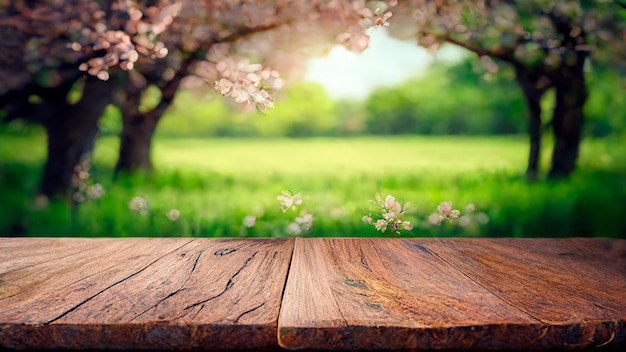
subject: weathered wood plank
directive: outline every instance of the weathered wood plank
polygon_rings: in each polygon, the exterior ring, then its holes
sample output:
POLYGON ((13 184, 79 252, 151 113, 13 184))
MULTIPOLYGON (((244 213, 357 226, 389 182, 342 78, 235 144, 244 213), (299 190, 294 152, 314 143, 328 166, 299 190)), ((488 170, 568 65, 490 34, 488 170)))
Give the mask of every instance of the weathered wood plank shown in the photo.
POLYGON ((625 246, 625 241, 561 239, 556 242, 533 239, 535 245, 513 239, 498 241, 480 239, 475 242, 458 239, 321 239, 303 239, 297 238, 290 272, 285 289, 279 320, 279 344, 286 349, 364 350, 389 349, 425 350, 432 349, 459 350, 514 350, 582 348, 600 345, 610 341, 616 346, 623 346, 619 339, 624 333, 626 276, 624 272, 624 253, 617 248, 625 246), (566 295, 575 295, 575 299, 568 303, 566 295), (554 291, 563 289, 561 296, 554 291))
POLYGON ((277 320, 281 296, 293 247, 293 239, 244 239, 118 238, 114 239, 24 239, 0 239, 0 319, 0 347, 19 349, 78 349, 227 350, 231 349, 264 350, 276 348, 277 320), (42 250, 41 245, 47 245, 49 250, 42 250))
POLYGON ((428 249, 515 308, 550 326, 571 327, 567 334, 555 335, 555 340, 550 341, 547 334, 542 341, 536 341, 534 346, 541 347, 562 344, 571 348, 603 345, 626 346, 626 241, 579 238, 557 239, 518 239, 502 238, 489 240, 473 239, 443 239, 434 243, 428 249))

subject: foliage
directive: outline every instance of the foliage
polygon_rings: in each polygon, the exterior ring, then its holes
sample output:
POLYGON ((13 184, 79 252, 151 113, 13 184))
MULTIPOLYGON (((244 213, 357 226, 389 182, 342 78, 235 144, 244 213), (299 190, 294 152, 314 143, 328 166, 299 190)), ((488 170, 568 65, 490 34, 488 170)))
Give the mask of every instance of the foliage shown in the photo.
POLYGON ((267 113, 267 116, 254 118, 251 122, 258 132, 258 136, 272 136, 303 137, 308 136, 333 135, 337 129, 334 112, 335 106, 321 86, 308 83, 302 83, 294 86, 287 90, 279 103, 278 108, 267 113))
POLYGON ((549 174, 551 178, 560 178, 568 176, 575 170, 585 118, 584 107, 588 97, 585 68, 590 59, 594 63, 610 63, 623 68, 626 30, 626 5, 618 1, 531 0, 517 1, 448 1, 409 0, 397 3, 394 17, 389 28, 398 35, 412 37, 426 47, 436 48, 443 43, 451 43, 473 52, 483 61, 489 74, 497 72, 502 63, 514 68, 516 81, 521 87, 529 109, 529 132, 531 144, 527 174, 530 179, 535 179, 539 172, 537 163, 542 131, 542 118, 539 106, 541 98, 548 89, 554 89, 555 103, 550 119, 550 124, 555 140, 551 168, 549 174))
POLYGON ((230 130, 234 119, 234 110, 228 105, 228 101, 214 95, 199 95, 187 90, 181 90, 171 107, 165 114, 156 133, 157 136, 181 137, 200 137, 223 136, 228 134, 222 132, 230 130))
MULTIPOLYGON (((166 113, 157 132, 157 136, 178 137, 260 137, 347 136, 367 134, 387 134, 454 135, 522 134, 528 131, 527 111, 520 88, 507 78, 510 70, 503 69, 500 75, 494 75, 488 80, 482 79, 483 70, 476 60, 468 59, 455 64, 434 66, 422 77, 414 78, 394 87, 379 88, 363 101, 333 101, 320 86, 310 82, 305 82, 288 85, 276 98, 277 109, 270 110, 264 115, 254 111, 242 111, 238 106, 211 94, 197 94, 190 90, 182 90, 177 96, 171 108, 166 113)), ((593 137, 600 137, 612 134, 620 135, 626 132, 626 99, 621 92, 621 82, 614 69, 589 66, 590 99, 584 110, 588 118, 585 128, 585 135, 593 137)), ((544 97, 544 111, 549 112, 554 106, 554 95, 549 92, 544 97)), ((115 120, 106 115, 101 122, 107 121, 106 126, 115 126, 115 120)), ((108 131, 117 131, 109 127, 108 131)))
POLYGON ((278 72, 266 65, 276 65, 284 72, 297 72, 305 52, 321 51, 323 46, 339 43, 353 50, 362 50, 368 45, 367 28, 386 23, 385 3, 356 0, 332 1, 195 1, 168 0, 156 1, 113 0, 104 2, 75 0, 67 1, 19 1, 0 2, 0 37, 5 38, 0 45, 9 54, 0 56, 0 107, 3 111, 2 120, 25 119, 41 123, 46 129, 50 143, 40 191, 46 197, 61 197, 69 201, 76 185, 70 179, 75 166, 90 158, 98 131, 98 121, 110 103, 118 105, 122 118, 121 140, 116 172, 151 170, 151 140, 159 121, 183 84, 208 83, 222 95, 230 97, 236 102, 255 106, 260 112, 273 107, 273 93, 282 87, 283 81, 278 72))
POLYGON ((589 100, 585 107, 585 111, 587 118, 585 129, 586 135, 594 137, 604 137, 610 135, 618 136, 626 134, 626 94, 624 94, 624 83, 615 69, 611 69, 604 67, 595 67, 589 71, 589 86, 592 87, 590 93, 589 100))
POLYGON ((523 99, 517 87, 508 80, 502 79, 489 81, 477 80, 478 75, 473 72, 469 60, 450 67, 442 66, 433 67, 427 76, 411 80, 395 87, 380 89, 370 96, 366 105, 368 130, 372 133, 385 134, 517 134, 526 132, 526 110, 523 99))
POLYGON ((545 73, 550 74, 550 70, 556 71, 561 64, 570 64, 576 52, 587 52, 596 63, 610 63, 622 66, 625 53, 624 44, 626 9, 623 3, 616 1, 593 0, 589 1, 559 0, 487 1, 445 1, 410 0, 397 2, 389 29, 397 35, 404 37, 415 37, 421 45, 428 47, 436 47, 445 42, 453 43, 476 53, 480 56, 490 57, 496 61, 486 62, 491 72, 497 68, 493 66, 497 61, 516 62, 546 69, 545 73))
POLYGON ((353 50, 361 50, 367 46, 367 37, 364 32, 368 27, 385 23, 373 6, 386 7, 385 3, 368 4, 363 1, 249 1, 244 4, 230 1, 179 1, 171 0, 143 2, 128 0, 115 0, 106 2, 84 1, 19 1, 0 3, 0 32, 6 40, 2 41, 3 51, 11 54, 2 56, 0 74, 0 96, 17 92, 26 87, 33 92, 37 87, 52 88, 77 81, 83 73, 107 81, 117 69, 133 72, 131 80, 143 82, 143 90, 151 84, 163 90, 168 89, 168 82, 178 75, 192 75, 210 82, 221 94, 233 97, 236 101, 253 103, 261 110, 272 106, 272 97, 267 93, 281 87, 278 72, 238 57, 243 54, 278 62, 272 55, 282 55, 287 42, 291 48, 298 45, 312 49, 333 41, 338 34, 341 43, 353 50), (273 32, 262 38, 254 35, 262 32, 273 32))

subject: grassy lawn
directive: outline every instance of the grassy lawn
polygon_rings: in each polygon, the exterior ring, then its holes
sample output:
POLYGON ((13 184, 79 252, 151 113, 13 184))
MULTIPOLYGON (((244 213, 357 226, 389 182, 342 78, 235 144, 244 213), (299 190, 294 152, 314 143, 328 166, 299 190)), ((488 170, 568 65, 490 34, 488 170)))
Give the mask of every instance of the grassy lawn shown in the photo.
MULTIPOLYGON (((299 214, 289 211, 283 213, 276 198, 283 189, 302 194, 302 209, 314 215, 313 227, 304 236, 381 236, 373 227, 362 222, 361 217, 369 212, 369 202, 376 193, 391 194, 400 200, 412 203, 408 217, 416 226, 411 232, 404 232, 402 236, 538 236, 561 237, 577 236, 626 237, 626 224, 619 218, 626 210, 626 169, 620 161, 626 161, 626 145, 612 140, 588 140, 583 144, 578 171, 569 179, 562 181, 529 183, 523 178, 527 156, 527 141, 525 137, 383 137, 284 139, 155 139, 153 156, 156 172, 152 175, 138 175, 112 180, 112 172, 119 141, 112 137, 99 138, 94 156, 92 181, 102 184, 106 193, 99 199, 86 202, 71 211, 63 204, 51 204, 42 210, 34 206, 33 198, 45 158, 45 138, 41 135, 4 134, 0 138, 0 210, 5 216, 0 221, 0 235, 53 236, 291 236, 284 229, 299 214), (465 226, 455 225, 430 226, 426 220, 440 202, 448 200, 461 211, 470 203, 475 205, 481 215, 469 219, 465 226), (129 201, 136 196, 142 197, 149 206, 143 214, 129 209, 129 201), (257 217, 255 227, 242 226, 243 219, 250 215, 257 217), (172 209, 181 214, 175 220, 172 209)), ((547 169, 550 156, 547 149, 543 156, 543 170, 547 169)))

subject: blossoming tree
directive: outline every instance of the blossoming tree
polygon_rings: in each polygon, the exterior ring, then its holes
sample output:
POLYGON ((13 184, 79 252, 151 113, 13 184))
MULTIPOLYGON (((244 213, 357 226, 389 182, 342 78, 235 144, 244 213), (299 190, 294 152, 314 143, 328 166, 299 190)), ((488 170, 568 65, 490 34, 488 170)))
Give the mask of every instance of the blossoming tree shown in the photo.
POLYGON ((99 1, 77 0, 27 1, 0 2, 0 45, 3 53, 0 57, 0 108, 4 122, 19 118, 40 123, 44 126, 48 139, 48 155, 41 183, 41 193, 48 197, 58 195, 68 198, 75 189, 76 172, 83 172, 94 146, 98 132, 98 121, 108 104, 117 104, 122 112, 123 125, 117 170, 150 169, 150 142, 158 122, 187 77, 196 77, 212 84, 222 94, 242 103, 252 103, 262 110, 272 106, 271 92, 280 86, 278 72, 263 65, 264 61, 276 63, 276 49, 288 42, 293 52, 299 46, 312 48, 338 41, 355 50, 363 50, 367 45, 366 28, 381 22, 385 2, 354 0, 277 1, 261 0, 250 1, 114 0, 99 1), (146 110, 139 109, 142 96, 149 87, 156 87, 160 93, 158 104, 146 110), (236 59, 242 55, 257 57, 257 62, 236 59))
POLYGON ((536 179, 539 163, 542 122, 540 101, 546 90, 554 88, 556 100, 550 121, 555 140, 549 177, 561 177, 569 175, 575 168, 584 120, 584 106, 589 93, 585 77, 587 63, 610 63, 624 66, 626 59, 626 1, 527 0, 511 1, 507 0, 405 0, 396 2, 389 28, 397 37, 416 38, 420 45, 433 48, 447 42, 476 53, 486 65, 486 70, 496 73, 499 64, 511 65, 514 69, 517 81, 522 89, 530 112, 529 131, 531 145, 527 173, 530 179, 536 179))

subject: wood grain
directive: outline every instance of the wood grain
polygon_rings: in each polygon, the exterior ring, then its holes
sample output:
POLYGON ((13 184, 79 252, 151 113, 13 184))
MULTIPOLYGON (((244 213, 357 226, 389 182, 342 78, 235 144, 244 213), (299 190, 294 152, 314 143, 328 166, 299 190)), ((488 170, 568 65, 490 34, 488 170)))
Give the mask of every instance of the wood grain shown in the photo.
POLYGON ((580 239, 471 239, 457 238, 435 239, 365 238, 223 239, 149 238, 0 238, 0 350, 84 349, 217 350, 274 350, 280 347, 295 350, 583 350, 600 346, 621 351, 626 345, 626 240, 580 239))
POLYGON ((390 238, 368 239, 305 239, 297 238, 279 319, 279 344, 288 349, 351 350, 401 349, 412 350, 540 350, 579 349, 607 344, 624 348, 626 293, 625 253, 626 242, 576 239, 542 240, 521 241, 516 239, 496 240, 488 239, 404 239, 390 238))
POLYGON ((216 239, 153 238, 79 239, 18 239, 0 238, 0 346, 13 349, 119 349, 184 350, 192 349, 213 350, 267 350, 276 348, 277 320, 281 297, 293 248, 294 239, 216 239))
POLYGON ((553 329, 557 327, 563 332, 546 336, 533 344, 538 348, 562 344, 571 347, 591 347, 599 345, 616 346, 626 346, 626 241, 584 238, 552 239, 518 239, 503 238, 490 240, 472 239, 441 239, 429 248, 445 261, 518 310, 524 312, 553 329))

